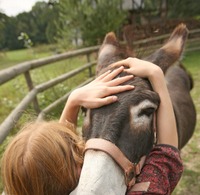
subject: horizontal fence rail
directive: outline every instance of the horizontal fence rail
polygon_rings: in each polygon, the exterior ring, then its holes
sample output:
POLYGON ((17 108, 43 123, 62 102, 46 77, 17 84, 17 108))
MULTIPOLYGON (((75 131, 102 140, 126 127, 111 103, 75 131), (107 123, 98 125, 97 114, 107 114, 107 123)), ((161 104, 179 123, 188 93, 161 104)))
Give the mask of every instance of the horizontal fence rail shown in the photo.
MULTIPOLYGON (((96 61, 91 62, 90 57, 91 53, 97 53, 100 47, 99 45, 92 47, 81 49, 74 51, 67 52, 44 58, 30 61, 18 64, 14 66, 0 71, 0 85, 10 81, 20 75, 24 74, 27 84, 29 91, 26 95, 17 106, 7 117, 0 126, 0 143, 2 143, 11 130, 15 125, 29 105, 33 103, 35 111, 38 116, 37 120, 41 120, 49 113, 57 107, 66 101, 70 93, 69 92, 52 103, 42 110, 39 108, 37 95, 42 92, 53 87, 58 84, 69 79, 70 78, 88 69, 90 74, 88 79, 77 87, 82 86, 89 82, 93 79, 92 68, 96 65, 96 61), (59 61, 81 56, 87 56, 88 63, 78 68, 45 82, 35 86, 34 87, 30 72, 31 70, 45 66, 59 61)), ((169 38, 170 34, 166 34, 160 36, 137 41, 133 43, 135 50, 136 54, 142 54, 142 56, 148 55, 157 49, 169 38)), ((189 37, 186 48, 186 52, 191 51, 200 50, 200 29, 196 29, 190 31, 189 37)))
POLYGON ((12 79, 21 74, 31 70, 32 69, 38 68, 42 66, 46 65, 63 60, 82 55, 86 55, 91 53, 93 52, 97 52, 99 48, 99 46, 95 46, 93 47, 92 47, 81 49, 74 51, 67 52, 62 54, 59 54, 52 56, 36 60, 34 60, 22 63, 19 64, 1 71, 0 72, 0 84, 2 84, 12 79))

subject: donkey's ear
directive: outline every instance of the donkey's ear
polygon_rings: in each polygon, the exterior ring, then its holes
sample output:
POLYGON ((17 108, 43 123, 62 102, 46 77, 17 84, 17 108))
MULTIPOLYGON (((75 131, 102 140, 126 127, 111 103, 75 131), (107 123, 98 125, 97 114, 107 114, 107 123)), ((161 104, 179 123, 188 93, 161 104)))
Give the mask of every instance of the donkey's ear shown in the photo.
POLYGON ((105 37, 103 42, 100 48, 98 55, 98 63, 96 69, 96 74, 99 74, 101 70, 102 70, 108 67, 108 65, 112 62, 109 60, 112 60, 115 55, 116 57, 116 52, 118 49, 116 48, 119 48, 119 43, 114 32, 109 32, 105 37))
POLYGON ((132 51, 129 47, 125 46, 119 42, 114 32, 109 32, 105 37, 102 45, 99 51, 98 58, 98 62, 96 68, 96 73, 97 75, 104 72, 107 69, 111 68, 109 65, 120 60, 125 59, 134 55, 132 51))
POLYGON ((146 60, 154 63, 161 67, 164 73, 171 65, 172 65, 181 58, 187 38, 188 34, 188 30, 185 24, 180 24, 175 28, 168 41, 161 48, 151 55, 144 60, 146 60))
POLYGON ((107 33, 104 39, 102 47, 105 43, 106 44, 116 45, 117 44, 118 46, 119 43, 117 38, 114 32, 111 32, 107 33))

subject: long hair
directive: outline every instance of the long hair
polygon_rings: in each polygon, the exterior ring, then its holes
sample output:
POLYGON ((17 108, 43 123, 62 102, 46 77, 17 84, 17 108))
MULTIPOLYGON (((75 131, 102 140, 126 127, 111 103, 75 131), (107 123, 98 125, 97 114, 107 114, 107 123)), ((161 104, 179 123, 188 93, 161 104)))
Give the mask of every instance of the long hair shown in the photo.
POLYGON ((2 159, 2 174, 4 189, 7 195, 13 194, 16 195, 65 195, 70 193, 75 188, 78 183, 79 175, 78 171, 80 170, 83 162, 83 152, 84 144, 81 138, 75 132, 72 128, 68 128, 66 125, 51 121, 53 122, 37 122, 26 125, 16 136, 7 147, 2 159))

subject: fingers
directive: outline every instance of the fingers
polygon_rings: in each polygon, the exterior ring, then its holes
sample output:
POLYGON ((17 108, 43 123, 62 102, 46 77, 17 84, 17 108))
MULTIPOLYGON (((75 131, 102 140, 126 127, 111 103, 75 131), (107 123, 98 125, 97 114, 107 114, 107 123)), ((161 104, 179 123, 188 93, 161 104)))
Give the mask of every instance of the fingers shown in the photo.
POLYGON ((113 80, 109 81, 108 85, 110 86, 114 86, 119 85, 133 78, 135 76, 131 75, 127 75, 127 76, 120 77, 113 80))
POLYGON ((126 91, 133 90, 135 87, 131 85, 124 85, 122 86, 118 86, 110 87, 108 90, 109 95, 114 94, 120 93, 126 91))
POLYGON ((111 70, 109 70, 107 71, 96 78, 95 80, 100 80, 104 78, 109 74, 111 73, 111 70))
POLYGON ((134 88, 134 86, 130 85, 125 85, 123 86, 119 86, 109 87, 106 91, 107 95, 106 93, 106 97, 102 98, 99 98, 97 102, 96 100, 96 104, 95 106, 96 108, 99 107, 113 103, 117 101, 118 100, 117 96, 111 94, 115 94, 130 90, 133 90, 134 88))
POLYGON ((117 96, 110 96, 103 98, 99 99, 99 100, 96 106, 94 107, 99 107, 113 103, 117 101, 118 100, 117 96))
POLYGON ((109 70, 98 77, 97 76, 96 81, 100 81, 99 80, 106 82, 111 80, 117 76, 118 74, 124 70, 124 67, 122 66, 116 69, 111 72, 111 70, 109 70))
POLYGON ((106 82, 112 80, 114 78, 125 69, 124 68, 123 66, 120 67, 114 70, 109 74, 104 77, 103 81, 106 82))
POLYGON ((111 67, 115 68, 114 67, 116 68, 117 67, 123 66, 130 67, 130 63, 129 65, 128 60, 129 58, 122 60, 115 63, 111 64, 111 67))
POLYGON ((82 106, 83 106, 87 108, 98 108, 102 106, 110 104, 116 102, 118 99, 116 95, 112 95, 115 94, 117 94, 122 92, 134 89, 134 86, 130 85, 126 85, 122 86, 117 86, 109 87, 105 87, 101 89, 100 90, 100 91, 97 90, 94 96, 92 96, 88 98, 88 95, 82 106))
POLYGON ((134 68, 130 68, 132 69, 126 69, 123 71, 129 74, 132 74, 132 76, 134 72, 134 68))
POLYGON ((122 66, 120 67, 115 70, 114 69, 111 73, 111 70, 108 71, 99 76, 96 80, 96 81, 100 81, 100 80, 104 82, 112 81, 108 84, 114 85, 118 85, 127 81, 131 79, 132 77, 133 79, 133 75, 129 75, 122 77, 114 79, 117 75, 123 71, 124 71, 124 67, 122 66), (113 79, 115 80, 112 80, 113 79))

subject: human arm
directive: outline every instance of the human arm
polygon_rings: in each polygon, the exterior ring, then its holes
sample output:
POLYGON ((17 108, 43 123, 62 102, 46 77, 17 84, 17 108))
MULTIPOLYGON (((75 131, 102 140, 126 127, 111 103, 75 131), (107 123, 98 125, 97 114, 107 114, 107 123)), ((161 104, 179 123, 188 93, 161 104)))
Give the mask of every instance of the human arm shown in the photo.
POLYGON ((173 146, 178 147, 178 138, 176 125, 174 113, 171 101, 168 90, 166 84, 163 72, 158 66, 150 62, 145 61, 137 59, 138 58, 128 58, 126 59, 118 62, 112 65, 116 67, 119 66, 125 66, 130 68, 128 69, 123 70, 125 71, 139 77, 141 77, 148 78, 152 86, 154 91, 158 93, 160 97, 160 103, 159 107, 157 111, 157 143, 160 144, 168 144, 173 146))
POLYGON ((59 122, 64 124, 67 120, 68 121, 76 125, 77 121, 77 118, 80 107, 82 106, 86 108, 97 108, 114 102, 117 101, 117 96, 113 95, 114 94, 133 89, 134 87, 130 85, 119 85, 127 81, 133 77, 132 75, 116 78, 115 78, 118 74, 124 70, 124 66, 119 68, 113 71, 108 71, 98 77, 93 81, 86 85, 80 88, 75 89, 70 95, 67 101, 62 113, 59 122))
POLYGON ((183 172, 183 164, 181 159, 179 150, 173 146, 160 144, 154 147, 146 159, 145 163, 140 174, 137 176, 136 180, 136 184, 128 191, 127 195, 142 195, 146 194, 147 195, 151 194, 164 195, 168 195, 172 194, 172 193, 180 179, 183 172))
POLYGON ((168 144, 174 146, 178 149, 178 137, 176 124, 174 112, 170 96, 167 87, 162 70, 160 68, 155 71, 152 74, 149 78, 150 81, 155 92, 156 91, 159 95, 160 99, 160 103, 159 107, 157 111, 157 139, 158 137, 157 143, 160 144, 168 144))

